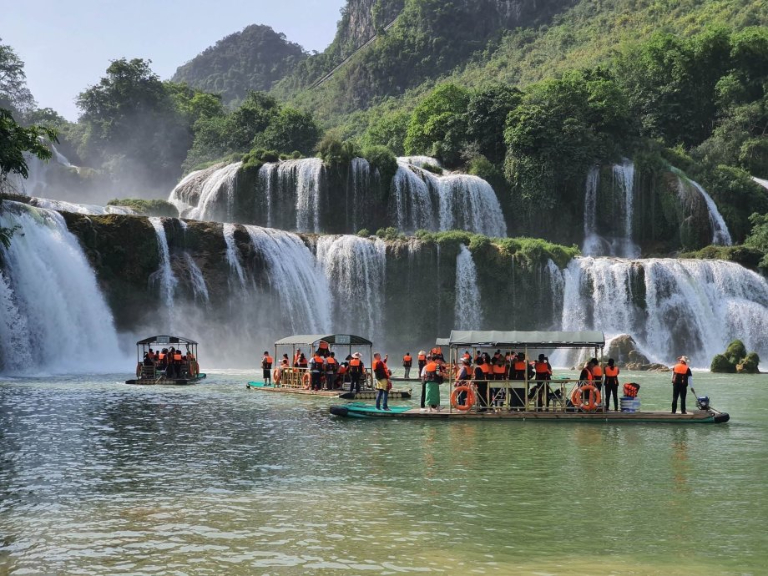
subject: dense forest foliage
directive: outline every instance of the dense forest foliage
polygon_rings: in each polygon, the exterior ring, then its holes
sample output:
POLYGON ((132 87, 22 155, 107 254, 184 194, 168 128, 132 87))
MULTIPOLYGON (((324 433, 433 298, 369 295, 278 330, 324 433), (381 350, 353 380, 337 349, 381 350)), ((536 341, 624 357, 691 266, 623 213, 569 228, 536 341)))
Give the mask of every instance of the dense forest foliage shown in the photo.
POLYGON ((249 91, 269 91, 274 83, 282 78, 308 56, 300 45, 288 41, 284 34, 277 33, 271 27, 260 25, 249 25, 240 32, 227 36, 188 62, 179 67, 172 78, 173 82, 184 83, 193 88, 212 93, 220 94, 225 104, 237 104, 246 98, 249 91))

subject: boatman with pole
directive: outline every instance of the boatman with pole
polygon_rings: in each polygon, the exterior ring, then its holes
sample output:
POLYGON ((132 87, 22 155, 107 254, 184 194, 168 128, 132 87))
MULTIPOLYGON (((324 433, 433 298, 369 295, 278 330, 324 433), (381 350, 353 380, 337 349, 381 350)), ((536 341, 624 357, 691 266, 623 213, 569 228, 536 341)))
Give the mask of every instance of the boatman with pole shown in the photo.
POLYGON ((687 388, 692 378, 692 374, 688 365, 689 361, 688 356, 681 356, 673 369, 672 381, 673 387, 673 391, 672 414, 676 414, 678 398, 680 399, 681 414, 687 414, 686 409, 686 404, 687 388))

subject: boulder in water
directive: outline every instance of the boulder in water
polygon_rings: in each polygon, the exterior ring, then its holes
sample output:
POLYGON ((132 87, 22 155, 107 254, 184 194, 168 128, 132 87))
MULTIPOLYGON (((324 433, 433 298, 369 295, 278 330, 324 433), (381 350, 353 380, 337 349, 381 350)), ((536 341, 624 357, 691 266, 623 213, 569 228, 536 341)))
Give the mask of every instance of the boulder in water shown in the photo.
POLYGON ((650 360, 644 355, 637 350, 637 344, 633 337, 627 334, 622 334, 612 339, 606 353, 607 357, 614 358, 617 365, 626 367, 630 364, 635 365, 641 365, 650 364, 650 360))
POLYGON ((754 352, 748 353, 744 343, 740 340, 734 340, 728 346, 724 354, 718 354, 713 359, 710 368, 711 372, 716 373, 738 373, 755 374, 759 373, 759 364, 760 360, 758 354, 754 352))

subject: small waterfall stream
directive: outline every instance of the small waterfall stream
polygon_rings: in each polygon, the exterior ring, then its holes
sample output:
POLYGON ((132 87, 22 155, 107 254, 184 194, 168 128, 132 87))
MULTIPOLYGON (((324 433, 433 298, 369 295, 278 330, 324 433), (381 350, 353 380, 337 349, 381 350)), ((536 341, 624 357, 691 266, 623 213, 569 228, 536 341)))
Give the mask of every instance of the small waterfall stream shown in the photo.
POLYGON ((456 297, 454 313, 455 317, 454 326, 460 330, 477 330, 482 329, 483 319, 482 320, 481 296, 478 283, 476 266, 470 250, 462 244, 456 261, 456 286, 455 291, 456 297))

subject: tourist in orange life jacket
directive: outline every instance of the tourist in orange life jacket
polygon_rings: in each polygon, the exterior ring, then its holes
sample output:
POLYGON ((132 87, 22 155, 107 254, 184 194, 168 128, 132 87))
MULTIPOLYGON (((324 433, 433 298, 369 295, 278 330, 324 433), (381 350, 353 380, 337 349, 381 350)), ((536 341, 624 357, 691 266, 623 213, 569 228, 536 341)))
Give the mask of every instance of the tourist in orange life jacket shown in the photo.
POLYGON ((266 384, 271 384, 271 371, 273 362, 273 358, 269 355, 268 351, 265 351, 263 357, 261 365, 263 372, 263 379, 266 384))
POLYGON ((479 355, 474 372, 475 385, 477 390, 478 405, 480 406, 479 411, 486 412, 489 404, 488 391, 488 380, 492 377, 491 369, 484 356, 486 355, 479 355))
POLYGON ((619 368, 615 366, 615 362, 613 358, 609 358, 608 362, 605 368, 605 378, 604 382, 605 388, 605 406, 607 412, 609 405, 609 401, 612 395, 613 397, 614 410, 618 412, 618 388, 619 384, 618 380, 618 376, 620 372, 619 368))
POLYGON ((592 366, 591 370, 593 377, 593 384, 598 390, 602 390, 603 376, 603 371, 600 363, 597 358, 592 358, 590 362, 592 366))
POLYGON ((673 391, 672 414, 676 414, 678 398, 680 399, 681 414, 687 414, 686 409, 686 398, 688 385, 692 378, 692 374, 688 365, 689 361, 688 356, 682 356, 678 359, 678 363, 674 367, 672 377, 673 391))
POLYGON ((330 355, 330 351, 329 344, 326 342, 321 340, 318 345, 318 350, 317 348, 316 354, 317 354, 326 358, 330 355))
POLYGON ((427 356, 425 351, 422 350, 418 352, 417 360, 418 371, 419 375, 420 375, 427 361, 427 356))
POLYGON ((390 386, 389 375, 389 369, 379 353, 375 353, 372 362, 372 370, 374 374, 375 386, 377 392, 376 399, 376 406, 377 410, 391 411, 388 407, 388 395, 390 386))
POLYGON ((408 351, 403 358, 403 365, 405 372, 404 378, 408 380, 410 376, 410 372, 412 365, 412 357, 408 351))
MULTIPOLYGON (((505 378, 506 369, 504 359, 500 354, 495 355, 490 366, 491 370, 491 379, 498 381, 503 381, 505 378)), ((497 406, 503 405, 504 400, 502 388, 492 387, 490 391, 491 399, 492 403, 497 406)))
POLYGON ((465 350, 465 352, 461 359, 465 359, 470 361, 471 364, 472 358, 470 352, 467 350, 465 350))
POLYGON ((422 377, 426 386, 425 403, 429 406, 428 410, 431 412, 435 410, 440 410, 440 392, 439 385, 443 383, 445 374, 442 359, 441 361, 442 354, 434 354, 424 367, 422 377))
POLYGON ((311 377, 311 389, 319 391, 322 387, 322 378, 325 372, 325 361, 322 355, 316 353, 312 358, 309 365, 311 377))
POLYGON ((297 363, 297 367, 305 369, 308 368, 308 361, 304 354, 302 353, 301 353, 298 358, 297 363))
POLYGON ((591 362, 584 363, 584 365, 580 373, 579 378, 579 384, 580 386, 589 384, 593 384, 593 378, 591 370, 592 366, 591 362))
POLYGON ((173 361, 173 371, 176 378, 180 378, 182 374, 182 369, 183 359, 182 354, 180 350, 174 350, 173 357, 172 355, 173 361))
POLYGON ((421 350, 418 357, 418 366, 419 370, 418 374, 421 381, 420 410, 426 410, 426 381, 424 378, 424 369, 427 363, 432 360, 431 355, 427 355, 421 350), (422 356, 425 359, 422 363, 422 356))
POLYGON ((513 365, 513 370, 514 380, 525 380, 527 365, 524 354, 521 353, 517 355, 513 365))
POLYGON ((551 380, 552 369, 547 357, 543 354, 539 354, 537 361, 534 364, 534 376, 536 383, 532 391, 532 395, 530 395, 535 398, 537 407, 543 407, 546 401, 547 391, 547 382, 551 380))
POLYGON ((326 357, 325 362, 326 378, 325 385, 326 389, 333 389, 335 386, 336 375, 339 367, 338 361, 335 358, 335 352, 329 352, 329 355, 326 357))
POLYGON ((294 355, 293 362, 293 366, 295 367, 299 367, 299 360, 301 356, 303 356, 301 349, 297 349, 294 355))
POLYGON ((352 392, 359 393, 361 388, 360 380, 363 374, 364 366, 361 359, 360 353, 354 353, 349 361, 349 367, 348 372, 350 376, 350 391, 352 392))

